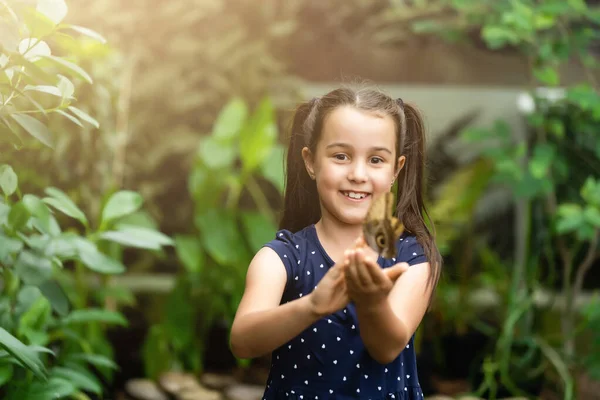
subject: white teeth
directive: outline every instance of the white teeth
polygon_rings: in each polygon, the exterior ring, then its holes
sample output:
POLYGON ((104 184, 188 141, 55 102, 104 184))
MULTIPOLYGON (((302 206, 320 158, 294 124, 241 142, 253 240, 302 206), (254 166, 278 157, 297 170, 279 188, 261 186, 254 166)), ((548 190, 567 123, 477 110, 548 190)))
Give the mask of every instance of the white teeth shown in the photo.
POLYGON ((349 192, 345 192, 345 195, 352 198, 357 199, 361 199, 367 196, 367 194, 363 193, 349 192))

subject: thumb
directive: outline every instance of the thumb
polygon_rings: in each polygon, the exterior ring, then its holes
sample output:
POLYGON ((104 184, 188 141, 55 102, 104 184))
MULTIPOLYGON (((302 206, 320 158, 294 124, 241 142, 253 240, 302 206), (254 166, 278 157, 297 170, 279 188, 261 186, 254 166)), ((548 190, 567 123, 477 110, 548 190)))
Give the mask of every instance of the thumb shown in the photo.
POLYGON ((401 263, 395 264, 395 265, 389 268, 384 269, 385 272, 388 278, 392 281, 396 281, 402 274, 408 270, 409 266, 407 263, 403 262, 401 263))

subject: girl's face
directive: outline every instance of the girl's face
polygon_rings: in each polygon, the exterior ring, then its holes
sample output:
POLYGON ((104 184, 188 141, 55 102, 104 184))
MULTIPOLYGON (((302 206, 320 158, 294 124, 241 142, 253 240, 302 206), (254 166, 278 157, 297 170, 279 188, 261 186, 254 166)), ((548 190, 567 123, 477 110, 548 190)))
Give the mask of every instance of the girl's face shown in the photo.
POLYGON ((321 203, 322 217, 329 217, 345 224, 356 225, 363 222, 373 197, 390 190, 394 180, 404 163, 405 156, 397 157, 395 153, 396 143, 396 127, 392 117, 359 110, 351 106, 342 106, 331 112, 325 119, 321 136, 314 154, 305 146, 302 153, 308 173, 315 179, 321 203))

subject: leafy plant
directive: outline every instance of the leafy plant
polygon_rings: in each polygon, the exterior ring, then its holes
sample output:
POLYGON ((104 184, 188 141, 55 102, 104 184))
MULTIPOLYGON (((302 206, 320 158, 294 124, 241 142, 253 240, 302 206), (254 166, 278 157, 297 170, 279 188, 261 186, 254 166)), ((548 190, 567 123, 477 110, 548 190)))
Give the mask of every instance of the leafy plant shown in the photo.
MULTIPOLYGON (((153 229, 146 228, 135 222, 143 201, 138 193, 125 190, 109 193, 95 224, 66 193, 55 187, 44 188, 45 197, 20 191, 18 176, 10 165, 3 163, 0 167, 0 257, 0 349, 0 395, 7 399, 46 399, 73 396, 85 399, 90 392, 101 396, 116 367, 105 333, 110 326, 127 324, 126 320, 116 309, 119 303, 115 290, 109 284, 109 277, 126 271, 119 254, 123 246, 157 250, 172 243, 170 238, 153 229), (102 296, 91 297, 91 278, 99 278, 102 296), (67 229, 58 214, 71 219, 67 229)), ((91 84, 92 80, 85 70, 65 58, 53 55, 48 43, 56 36, 68 37, 66 31, 76 32, 100 39, 98 34, 86 28, 60 23, 68 11, 64 1, 35 1, 1 2, 0 21, 3 31, 0 41, 0 139, 21 148, 34 146, 39 143, 52 148, 56 137, 48 127, 47 120, 58 115, 80 126, 86 123, 97 125, 96 120, 75 106, 75 90, 71 79, 83 79, 91 84), (69 77, 56 72, 57 67, 69 77)))
MULTIPOLYGON (((273 238, 276 231, 276 216, 268 199, 280 196, 283 186, 283 148, 277 141, 277 128, 273 106, 269 98, 263 99, 252 113, 242 98, 232 98, 219 114, 210 135, 204 138, 199 145, 194 168, 189 178, 189 189, 195 203, 194 223, 198 233, 175 236, 175 245, 178 257, 184 269, 180 274, 177 285, 167 300, 164 318, 151 328, 145 347, 145 362, 147 374, 152 377, 169 368, 179 368, 200 372, 203 367, 202 361, 209 328, 222 319, 230 327, 244 289, 245 272, 252 257, 265 243, 273 238)), ((245 366, 246 360, 238 360, 245 366)))
POLYGON ((503 328, 496 338, 496 347, 483 366, 487 377, 478 394, 486 392, 493 398, 498 394, 498 382, 514 394, 523 394, 524 390, 515 383, 518 378, 532 374, 531 380, 545 363, 552 365, 562 380, 566 398, 574 398, 574 387, 571 373, 576 363, 574 322, 577 317, 574 301, 580 293, 585 274, 600 254, 597 239, 600 228, 594 194, 597 183, 591 176, 589 166, 598 164, 600 144, 593 127, 598 124, 600 103, 594 73, 599 65, 591 50, 598 35, 600 9, 586 4, 583 0, 571 1, 548 0, 536 2, 525 0, 487 1, 465 0, 433 0, 420 2, 413 6, 399 5, 396 14, 411 8, 418 17, 412 19, 414 31, 423 34, 429 33, 452 39, 468 39, 493 51, 508 51, 521 55, 529 67, 530 86, 526 88, 531 106, 527 118, 531 136, 521 136, 511 131, 506 123, 499 121, 490 129, 468 129, 464 136, 469 142, 483 144, 483 156, 493 164, 494 172, 493 182, 510 190, 514 197, 516 211, 514 264, 503 328), (562 315, 562 337, 535 333, 536 314, 533 304, 533 291, 544 284, 539 279, 547 270, 539 261, 545 261, 552 267, 555 255, 554 249, 558 250, 562 273, 562 293, 567 303, 562 315), (570 62, 577 63, 587 82, 563 82, 560 71, 562 66, 570 62), (576 149, 589 165, 586 171, 574 155, 576 149), (537 209, 542 211, 542 218, 536 218, 537 209), (579 189, 582 184, 581 197, 574 195, 579 189), (565 89, 556 88, 562 83, 565 89), (540 84, 551 88, 539 88, 540 84))

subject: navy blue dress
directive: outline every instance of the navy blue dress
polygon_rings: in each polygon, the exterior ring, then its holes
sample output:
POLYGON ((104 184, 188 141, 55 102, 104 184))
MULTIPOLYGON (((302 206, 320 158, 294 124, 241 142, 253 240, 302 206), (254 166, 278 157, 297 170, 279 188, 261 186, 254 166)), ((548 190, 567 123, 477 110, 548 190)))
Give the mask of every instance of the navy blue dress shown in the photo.
MULTIPOLYGON (((371 399, 422 400, 423 396, 418 379, 413 335, 406 347, 393 362, 383 365, 374 360, 365 349, 359 333, 360 328, 354 304, 352 302, 343 309, 319 320, 290 341, 272 352, 272 364, 263 399, 268 400, 280 399, 303 400, 313 399, 322 400, 371 399)), ((320 244, 313 224, 294 234, 286 230, 277 231, 275 239, 265 244, 279 255, 287 271, 287 283, 282 297, 281 304, 297 299, 311 292, 334 263, 320 244)), ((405 234, 397 242, 397 257, 393 259, 378 258, 378 264, 384 269, 398 262, 406 262, 410 265, 426 262, 423 249, 413 236, 405 234)))

